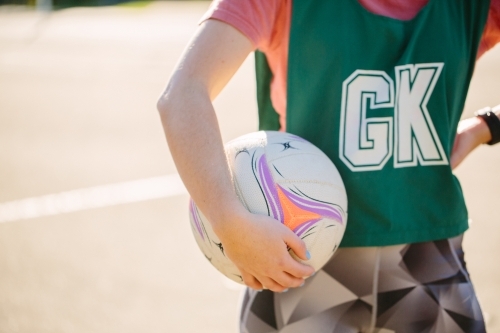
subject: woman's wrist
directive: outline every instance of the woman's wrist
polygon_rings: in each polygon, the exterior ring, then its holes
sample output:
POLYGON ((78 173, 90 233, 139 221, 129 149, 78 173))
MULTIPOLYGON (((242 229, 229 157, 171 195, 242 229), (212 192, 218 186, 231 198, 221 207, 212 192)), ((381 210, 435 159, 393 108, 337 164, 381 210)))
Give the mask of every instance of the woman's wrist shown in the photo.
POLYGON ((459 126, 457 132, 459 134, 466 133, 472 137, 474 142, 476 142, 475 146, 489 142, 491 139, 491 134, 487 125, 484 120, 479 117, 468 118, 460 121, 459 126))
POLYGON ((224 203, 224 207, 215 208, 210 217, 210 221, 213 229, 217 236, 222 240, 227 236, 231 237, 235 230, 240 228, 241 223, 249 218, 250 212, 242 205, 240 201, 236 198, 237 202, 230 203, 226 202, 224 203))
POLYGON ((500 142, 500 105, 493 108, 487 107, 476 112, 474 118, 480 121, 480 123, 477 129, 481 144, 487 144, 492 145, 500 142))

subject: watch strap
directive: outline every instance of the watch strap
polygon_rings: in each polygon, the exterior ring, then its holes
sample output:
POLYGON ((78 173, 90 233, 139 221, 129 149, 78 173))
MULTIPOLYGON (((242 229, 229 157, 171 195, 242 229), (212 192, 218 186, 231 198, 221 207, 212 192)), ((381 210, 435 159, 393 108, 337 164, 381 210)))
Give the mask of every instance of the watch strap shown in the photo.
POLYGON ((480 110, 475 113, 476 117, 481 117, 486 123, 490 131, 492 139, 488 142, 486 143, 489 145, 493 145, 499 142, 500 142, 500 120, 493 110, 489 107, 480 110))

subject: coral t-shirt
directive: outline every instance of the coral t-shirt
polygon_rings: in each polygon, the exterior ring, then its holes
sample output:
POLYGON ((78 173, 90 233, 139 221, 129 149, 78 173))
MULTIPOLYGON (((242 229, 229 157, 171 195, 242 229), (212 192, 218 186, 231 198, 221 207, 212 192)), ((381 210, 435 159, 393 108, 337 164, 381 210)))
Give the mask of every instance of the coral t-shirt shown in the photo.
MULTIPOLYGON (((280 116, 281 128, 285 130, 288 53, 292 0, 214 0, 210 8, 201 20, 216 19, 229 24, 243 33, 253 44, 254 48, 259 50, 266 54, 269 65, 274 76, 271 86, 271 100, 275 109, 280 116)), ((429 0, 358 0, 366 9, 378 15, 385 16, 400 20, 409 20, 416 16, 429 0)), ((479 48, 478 58, 500 41, 500 0, 491 0, 488 18, 479 48)))

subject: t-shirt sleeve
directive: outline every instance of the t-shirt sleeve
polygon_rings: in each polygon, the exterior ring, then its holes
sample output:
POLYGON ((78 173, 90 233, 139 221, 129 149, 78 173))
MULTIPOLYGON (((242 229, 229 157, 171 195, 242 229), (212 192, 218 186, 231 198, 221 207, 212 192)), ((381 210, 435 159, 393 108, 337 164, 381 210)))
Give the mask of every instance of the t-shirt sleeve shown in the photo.
POLYGON ((270 45, 273 34, 274 26, 282 4, 282 0, 214 0, 209 9, 202 18, 200 22, 210 19, 214 19, 222 21, 232 26, 237 29, 250 39, 256 49, 265 49, 270 45))
POLYGON ((483 34, 478 53, 478 57, 495 46, 496 44, 500 42, 500 0, 491 0, 489 12, 487 22, 483 34))

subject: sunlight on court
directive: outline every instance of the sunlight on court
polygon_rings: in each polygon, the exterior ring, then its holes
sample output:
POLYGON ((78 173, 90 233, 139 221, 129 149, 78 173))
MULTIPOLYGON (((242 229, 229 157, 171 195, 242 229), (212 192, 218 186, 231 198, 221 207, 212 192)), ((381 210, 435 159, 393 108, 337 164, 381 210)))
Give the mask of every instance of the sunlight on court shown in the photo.
POLYGON ((188 193, 187 192, 180 178, 177 174, 121 183, 75 190, 33 198, 28 198, 17 201, 8 202, 0 204, 0 223, 5 222, 9 222, 26 219, 79 211, 88 209, 105 207, 117 205, 170 197, 188 193))

